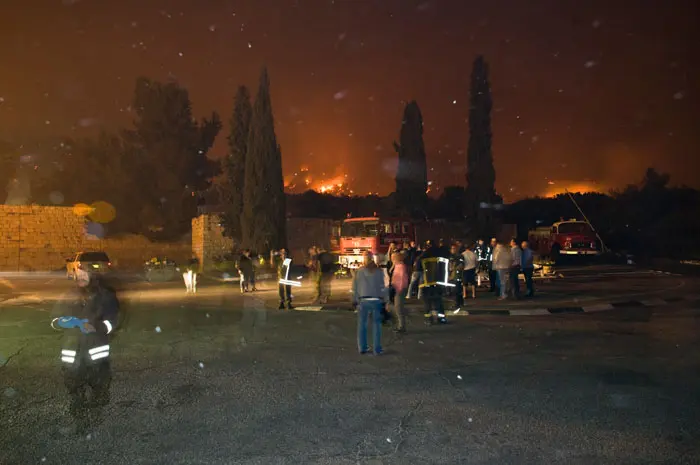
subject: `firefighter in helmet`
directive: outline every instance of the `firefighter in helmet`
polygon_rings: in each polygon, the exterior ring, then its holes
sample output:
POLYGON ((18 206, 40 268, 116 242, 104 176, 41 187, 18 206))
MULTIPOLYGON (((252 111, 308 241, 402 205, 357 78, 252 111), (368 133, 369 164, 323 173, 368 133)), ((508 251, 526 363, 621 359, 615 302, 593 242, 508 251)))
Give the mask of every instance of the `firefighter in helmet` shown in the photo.
POLYGON ((436 322, 441 323, 448 323, 444 312, 443 298, 444 288, 447 281, 448 267, 444 265, 448 260, 441 256, 442 251, 440 247, 436 247, 431 241, 426 241, 427 248, 420 258, 423 271, 423 282, 420 286, 422 290, 422 295, 424 303, 424 315, 426 324, 431 325, 436 322))
POLYGON ((62 297, 53 309, 51 327, 62 332, 62 344, 60 358, 63 369, 64 382, 70 397, 70 413, 76 423, 77 432, 82 434, 86 429, 99 420, 102 408, 110 402, 111 369, 110 364, 110 335, 118 323, 119 305, 115 289, 108 286, 103 276, 83 270, 78 270, 76 277, 77 286, 62 297))

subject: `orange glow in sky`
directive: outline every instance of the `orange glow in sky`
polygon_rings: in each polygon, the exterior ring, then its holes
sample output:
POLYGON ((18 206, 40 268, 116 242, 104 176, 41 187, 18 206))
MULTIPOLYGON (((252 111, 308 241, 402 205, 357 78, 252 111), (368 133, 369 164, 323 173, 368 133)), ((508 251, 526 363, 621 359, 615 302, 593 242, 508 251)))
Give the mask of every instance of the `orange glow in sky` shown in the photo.
POLYGON ((548 181, 548 187, 542 196, 550 198, 556 197, 556 196, 567 192, 574 193, 605 192, 604 186, 591 181, 548 181))

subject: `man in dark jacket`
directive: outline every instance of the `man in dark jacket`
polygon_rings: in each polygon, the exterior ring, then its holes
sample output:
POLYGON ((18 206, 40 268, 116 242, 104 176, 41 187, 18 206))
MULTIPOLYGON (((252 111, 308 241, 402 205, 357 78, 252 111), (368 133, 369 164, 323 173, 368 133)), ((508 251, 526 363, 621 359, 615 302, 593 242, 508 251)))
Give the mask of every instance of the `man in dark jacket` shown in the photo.
POLYGON ((334 258, 331 253, 323 248, 320 247, 318 257, 321 275, 321 283, 319 301, 323 304, 328 303, 331 293, 332 282, 334 278, 334 258))
POLYGON ((454 310, 460 309, 464 304, 463 289, 463 281, 464 265, 465 263, 464 258, 460 252, 460 246, 456 244, 451 247, 451 253, 449 267, 450 274, 449 279, 450 282, 455 285, 451 290, 455 293, 455 305, 454 310))
POLYGON ((410 271, 413 272, 414 265, 419 253, 417 246, 415 241, 411 241, 406 249, 406 262, 409 267, 410 271))
POLYGON ((254 267, 251 256, 250 251, 246 249, 242 253, 240 257, 239 256, 238 268, 240 279, 240 287, 241 293, 248 292, 252 277, 254 267))
POLYGON ((107 285, 102 276, 79 270, 76 276, 77 287, 69 292, 57 303, 52 312, 53 319, 50 326, 62 332, 61 360, 63 367, 64 382, 70 397, 70 412, 76 422, 78 432, 82 434, 91 424, 99 421, 101 410, 110 400, 111 369, 110 364, 110 335, 118 323, 119 303, 115 291, 107 285), (88 388, 92 395, 88 398, 88 388))

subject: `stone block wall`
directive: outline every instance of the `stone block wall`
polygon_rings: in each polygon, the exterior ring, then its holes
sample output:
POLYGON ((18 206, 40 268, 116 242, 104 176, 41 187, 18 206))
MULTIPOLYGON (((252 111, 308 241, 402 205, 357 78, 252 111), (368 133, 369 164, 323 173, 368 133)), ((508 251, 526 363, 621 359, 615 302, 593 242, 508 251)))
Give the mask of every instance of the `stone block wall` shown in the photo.
POLYGON ((145 262, 153 256, 166 256, 178 262, 183 262, 191 257, 191 247, 190 243, 154 243, 142 236, 134 235, 117 238, 99 239, 86 234, 86 222, 84 217, 75 214, 72 207, 36 206, 12 206, 0 205, 0 271, 10 272, 25 271, 52 271, 65 269, 66 258, 75 256, 79 251, 94 251, 103 250, 109 255, 118 269, 131 270, 140 270, 145 262))
POLYGON ((222 227, 220 225, 221 220, 219 216, 215 214, 206 214, 198 216, 192 220, 192 242, 191 247, 192 253, 196 256, 199 261, 201 270, 206 270, 212 267, 215 258, 230 253, 234 247, 234 241, 224 236, 222 227))
POLYGON ((83 217, 76 215, 71 207, 21 206, 10 206, 0 205, 0 271, 44 271, 65 268, 65 259, 81 249, 85 238, 85 222, 83 217))

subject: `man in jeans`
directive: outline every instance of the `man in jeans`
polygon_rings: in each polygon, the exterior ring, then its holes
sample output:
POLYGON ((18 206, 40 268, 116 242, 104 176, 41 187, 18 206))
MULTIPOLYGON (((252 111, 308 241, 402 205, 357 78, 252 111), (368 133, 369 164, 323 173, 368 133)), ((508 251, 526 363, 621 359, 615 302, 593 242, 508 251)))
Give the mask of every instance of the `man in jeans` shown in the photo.
POLYGON ((496 274, 497 278, 497 288, 499 296, 498 300, 505 300, 507 296, 507 287, 510 270, 512 266, 512 259, 511 252, 508 247, 500 243, 497 243, 493 253, 493 263, 492 261, 493 270, 496 274))
POLYGON ((352 285, 352 292, 353 306, 358 307, 358 313, 357 340, 359 353, 364 354, 369 352, 367 337, 368 325, 368 319, 371 318, 373 326, 373 351, 376 356, 382 353, 381 336, 383 319, 382 310, 387 298, 387 289, 385 283, 384 271, 378 267, 371 252, 365 252, 364 257, 364 265, 355 274, 352 285))
POLYGON ((529 243, 526 241, 522 241, 522 270, 525 278, 526 290, 526 297, 533 297, 534 295, 533 275, 534 271, 534 255, 532 251, 529 247, 529 243))

